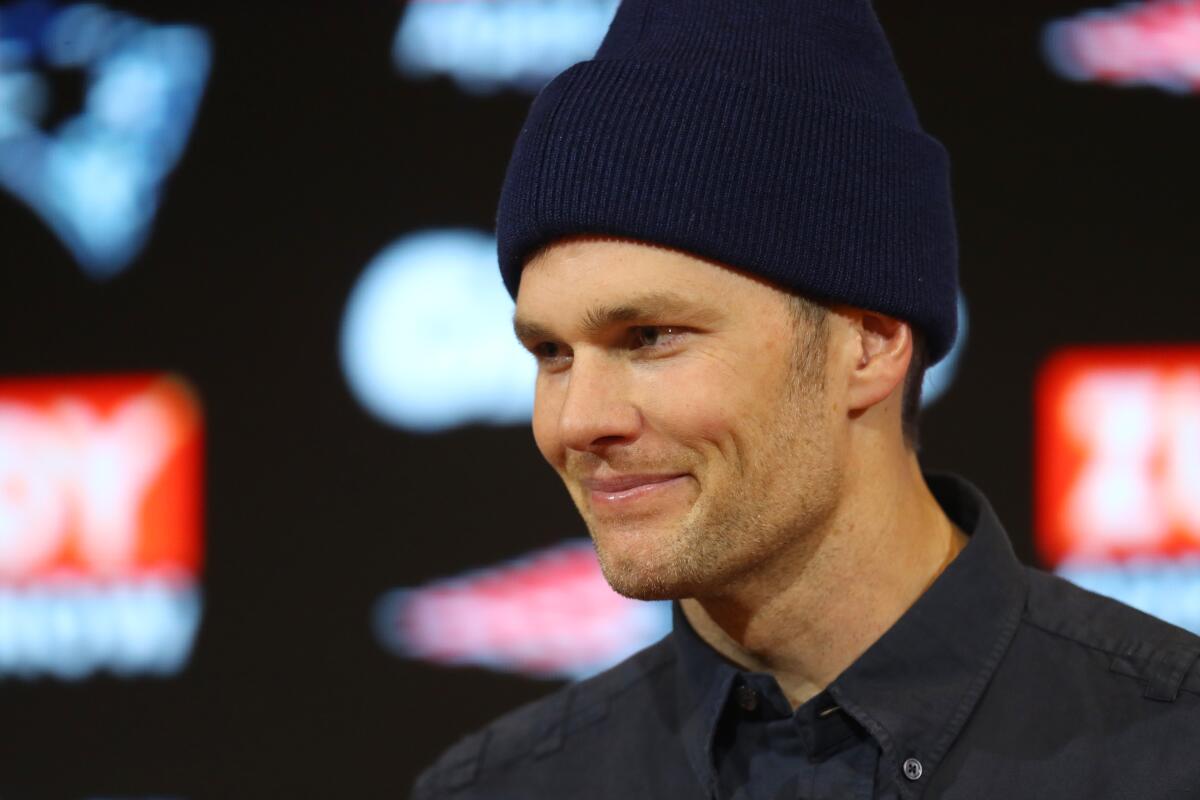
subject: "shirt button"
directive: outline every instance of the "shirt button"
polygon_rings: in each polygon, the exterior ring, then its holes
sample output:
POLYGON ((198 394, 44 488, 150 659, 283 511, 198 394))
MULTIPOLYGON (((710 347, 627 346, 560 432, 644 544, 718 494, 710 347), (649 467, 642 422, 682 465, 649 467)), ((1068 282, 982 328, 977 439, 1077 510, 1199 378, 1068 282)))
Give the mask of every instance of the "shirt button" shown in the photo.
POLYGON ((903 772, 906 778, 912 781, 920 779, 923 773, 923 767, 921 763, 918 759, 910 757, 905 760, 903 764, 903 772))
POLYGON ((737 686, 736 693, 736 700, 740 708, 746 711, 753 711, 757 708, 759 699, 756 691, 750 687, 745 685, 737 686))

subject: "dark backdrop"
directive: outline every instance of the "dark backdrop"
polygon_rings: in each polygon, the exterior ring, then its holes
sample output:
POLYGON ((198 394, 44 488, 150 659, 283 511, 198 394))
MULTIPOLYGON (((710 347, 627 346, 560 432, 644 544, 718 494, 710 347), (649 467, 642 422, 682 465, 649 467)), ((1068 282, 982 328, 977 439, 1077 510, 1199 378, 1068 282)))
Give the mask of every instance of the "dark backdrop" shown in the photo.
MULTIPOLYGON (((207 425, 205 618, 189 667, 173 679, 0 682, 0 793, 4 797, 166 794, 179 797, 404 796, 417 771, 457 737, 518 703, 546 694, 555 684, 467 669, 444 669, 396 659, 377 645, 368 627, 371 605, 384 590, 492 563, 584 531, 551 471, 541 464, 527 427, 473 427, 441 435, 412 435, 371 420, 350 395, 338 364, 338 330, 348 291, 370 258, 402 233, 446 225, 490 229, 506 158, 530 98, 522 94, 469 97, 444 78, 415 84, 395 74, 388 54, 402 7, 390 3, 238 4, 139 2, 120 6, 152 20, 195 22, 207 28, 215 45, 213 69, 188 149, 169 182, 151 242, 132 269, 106 283, 90 281, 33 212, 0 195, 0 374, 15 375, 175 370, 198 388, 207 425)), ((964 289, 971 309, 970 342, 955 385, 924 419, 924 462, 964 473, 990 494, 1024 560, 1032 560, 1031 396, 1035 369, 1051 350, 1071 342, 1184 341, 1196 336, 1196 204, 1200 100, 1157 92, 1065 83, 1046 69, 1037 46, 1044 21, 1083 10, 1075 3, 980 4, 881 0, 878 9, 927 127, 952 153, 964 289)))

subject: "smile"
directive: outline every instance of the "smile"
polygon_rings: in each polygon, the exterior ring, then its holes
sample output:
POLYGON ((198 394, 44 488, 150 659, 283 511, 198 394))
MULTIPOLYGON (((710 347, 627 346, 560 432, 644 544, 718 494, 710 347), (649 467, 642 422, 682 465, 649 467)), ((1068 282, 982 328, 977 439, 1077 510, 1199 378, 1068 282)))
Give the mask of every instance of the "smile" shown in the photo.
POLYGON ((590 500, 593 508, 621 508, 659 497, 682 485, 688 478, 688 474, 662 474, 658 475, 628 475, 609 478, 593 478, 582 481, 584 488, 588 490, 590 500))

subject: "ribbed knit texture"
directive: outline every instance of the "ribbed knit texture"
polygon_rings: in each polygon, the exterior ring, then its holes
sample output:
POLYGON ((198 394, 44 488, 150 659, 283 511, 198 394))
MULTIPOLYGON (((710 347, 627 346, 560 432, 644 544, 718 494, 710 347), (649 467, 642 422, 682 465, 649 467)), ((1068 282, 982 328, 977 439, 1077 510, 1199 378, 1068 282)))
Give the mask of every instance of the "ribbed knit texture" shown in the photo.
POLYGON ((515 298, 523 264, 540 247, 564 236, 586 232, 622 236, 671 246, 760 275, 784 287, 824 300, 842 302, 907 320, 925 333, 932 360, 942 358, 954 341, 956 323, 957 251, 945 150, 921 130, 890 48, 867 0, 624 0, 595 58, 568 68, 538 94, 516 143, 501 195, 497 219, 499 259, 504 282, 515 298))

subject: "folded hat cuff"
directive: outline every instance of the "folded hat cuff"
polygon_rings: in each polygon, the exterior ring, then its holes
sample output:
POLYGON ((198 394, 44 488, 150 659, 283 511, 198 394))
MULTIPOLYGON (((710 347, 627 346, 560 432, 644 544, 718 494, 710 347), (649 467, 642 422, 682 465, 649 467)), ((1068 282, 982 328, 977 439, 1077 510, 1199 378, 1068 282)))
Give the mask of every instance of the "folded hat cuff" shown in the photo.
POLYGON ((559 238, 582 233, 615 235, 667 245, 751 272, 807 296, 878 311, 910 322, 924 333, 932 360, 940 359, 954 342, 956 317, 957 251, 946 152, 933 137, 820 95, 780 86, 750 85, 718 72, 684 73, 664 64, 595 59, 574 65, 551 82, 535 100, 512 155, 499 203, 497 233, 501 272, 508 290, 515 298, 524 262, 539 248, 559 238))

